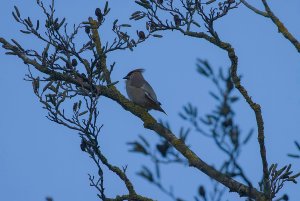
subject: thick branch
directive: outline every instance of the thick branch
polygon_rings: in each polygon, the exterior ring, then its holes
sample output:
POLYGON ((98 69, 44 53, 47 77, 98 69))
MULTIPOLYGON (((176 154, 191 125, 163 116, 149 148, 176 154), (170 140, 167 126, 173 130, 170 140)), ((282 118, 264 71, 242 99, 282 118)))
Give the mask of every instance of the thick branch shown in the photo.
POLYGON ((127 200, 134 201, 152 201, 154 200, 138 195, 133 196, 131 195, 121 195, 123 196, 118 196, 115 198, 106 198, 105 201, 123 201, 127 200))
POLYGON ((298 40, 292 35, 280 20, 272 11, 269 6, 266 0, 262 0, 264 6, 266 11, 273 22, 277 27, 279 32, 294 45, 298 52, 300 53, 300 44, 298 40))
POLYGON ((100 67, 102 72, 104 73, 105 79, 107 82, 107 84, 111 84, 110 74, 107 68, 106 61, 106 55, 105 55, 102 47, 102 43, 101 43, 98 30, 99 26, 99 22, 95 20, 93 20, 90 16, 89 20, 90 26, 91 24, 92 32, 92 38, 95 44, 97 53, 99 55, 100 67))
POLYGON ((261 108, 259 104, 255 103, 249 95, 246 89, 241 85, 240 80, 240 79, 237 74, 237 65, 238 59, 233 48, 229 46, 226 50, 227 51, 232 64, 231 65, 231 74, 233 82, 235 86, 240 92, 243 96, 254 112, 255 114, 258 130, 258 140, 260 148, 260 152, 263 168, 263 177, 266 193, 269 194, 270 192, 270 185, 269 180, 268 165, 267 161, 265 144, 264 139, 265 138, 264 133, 264 123, 262 115, 261 108))

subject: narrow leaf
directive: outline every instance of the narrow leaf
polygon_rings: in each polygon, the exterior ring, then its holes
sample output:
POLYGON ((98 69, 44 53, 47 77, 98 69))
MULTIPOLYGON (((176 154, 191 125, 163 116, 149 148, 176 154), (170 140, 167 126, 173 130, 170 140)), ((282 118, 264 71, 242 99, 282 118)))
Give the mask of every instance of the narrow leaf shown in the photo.
POLYGON ((252 136, 254 132, 254 129, 251 129, 246 137, 243 142, 243 144, 245 144, 249 141, 252 136))
POLYGON ((296 141, 294 141, 295 144, 299 151, 300 151, 300 144, 296 141))
POLYGON ((31 34, 31 32, 29 31, 21 30, 19 31, 25 34, 31 34))
POLYGON ((18 17, 19 19, 20 17, 20 13, 17 7, 18 6, 14 6, 14 8, 18 17))
POLYGON ((148 142, 143 136, 139 135, 139 137, 144 143, 147 147, 150 147, 150 144, 148 142))
POLYGON ((158 38, 162 38, 163 36, 162 35, 154 34, 151 36, 158 38))
POLYGON ((78 116, 81 116, 87 113, 88 113, 88 111, 84 111, 84 112, 79 113, 78 116))

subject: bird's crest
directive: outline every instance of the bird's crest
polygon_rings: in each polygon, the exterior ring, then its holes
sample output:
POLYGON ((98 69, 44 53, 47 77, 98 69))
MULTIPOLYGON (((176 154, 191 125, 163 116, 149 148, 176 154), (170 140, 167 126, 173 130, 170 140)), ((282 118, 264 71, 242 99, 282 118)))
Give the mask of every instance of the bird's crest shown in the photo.
POLYGON ((138 68, 140 69, 136 69, 131 71, 126 75, 129 76, 133 73, 136 72, 138 72, 143 73, 145 70, 146 69, 138 68))

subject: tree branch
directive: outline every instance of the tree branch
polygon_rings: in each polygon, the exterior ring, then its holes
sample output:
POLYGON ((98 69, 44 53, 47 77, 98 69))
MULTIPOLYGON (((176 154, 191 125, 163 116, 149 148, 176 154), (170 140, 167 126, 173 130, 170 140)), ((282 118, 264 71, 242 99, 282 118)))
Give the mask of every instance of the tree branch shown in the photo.
POLYGON ((282 35, 292 43, 299 53, 300 53, 300 43, 288 30, 276 15, 273 13, 268 4, 266 1, 267 0, 262 0, 262 2, 269 17, 277 27, 278 28, 278 32, 282 33, 282 35))
POLYGON ((245 0, 240 0, 245 6, 257 14, 258 14, 264 17, 269 17, 268 13, 261 11, 256 8, 250 4, 245 0))
MULTIPOLYGON (((53 71, 43 66, 36 61, 29 58, 18 50, 18 48, 12 45, 4 39, 0 37, 0 43, 3 43, 3 48, 11 51, 20 58, 26 63, 31 65, 39 71, 46 74, 51 76, 54 79, 68 82, 80 87, 88 89, 91 91, 96 90, 95 94, 102 95, 108 98, 113 100, 123 107, 126 110, 138 117, 143 121, 145 128, 152 130, 164 138, 178 150, 182 155, 186 157, 189 162, 190 166, 194 167, 214 179, 221 183, 225 186, 229 188, 231 192, 237 192, 241 196, 247 196, 254 199, 259 200, 265 200, 265 195, 254 188, 245 185, 231 178, 226 175, 221 173, 206 163, 200 158, 185 144, 173 134, 170 130, 166 128, 155 120, 145 109, 133 103, 127 99, 117 90, 115 86, 111 85, 108 87, 85 82, 80 79, 76 79, 77 75, 72 77, 67 74, 63 74, 58 72, 53 71)), ((219 44, 223 47, 231 48, 229 44, 224 43, 219 44)), ((215 42, 217 41, 212 38, 208 36, 208 38, 215 42)))
POLYGON ((129 195, 121 195, 123 196, 118 196, 115 198, 106 198, 105 201, 123 201, 127 200, 134 201, 152 201, 154 200, 138 195, 133 196, 129 195))
POLYGON ((91 24, 92 33, 92 37, 93 41, 95 44, 97 53, 99 57, 101 71, 104 73, 105 79, 107 82, 107 84, 111 84, 110 74, 107 68, 106 61, 106 56, 104 53, 100 39, 98 31, 99 26, 99 22, 95 20, 93 20, 90 16, 89 20, 90 26, 91 24))

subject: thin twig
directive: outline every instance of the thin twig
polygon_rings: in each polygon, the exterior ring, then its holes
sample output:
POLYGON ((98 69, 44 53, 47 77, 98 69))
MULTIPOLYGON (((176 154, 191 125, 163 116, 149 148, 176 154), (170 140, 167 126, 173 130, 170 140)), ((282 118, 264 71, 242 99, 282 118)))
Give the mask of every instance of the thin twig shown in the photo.
POLYGON ((257 14, 261 15, 261 16, 269 18, 267 17, 269 17, 268 13, 261 11, 250 4, 245 0, 240 0, 245 6, 257 14))

